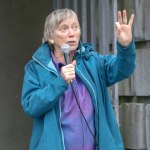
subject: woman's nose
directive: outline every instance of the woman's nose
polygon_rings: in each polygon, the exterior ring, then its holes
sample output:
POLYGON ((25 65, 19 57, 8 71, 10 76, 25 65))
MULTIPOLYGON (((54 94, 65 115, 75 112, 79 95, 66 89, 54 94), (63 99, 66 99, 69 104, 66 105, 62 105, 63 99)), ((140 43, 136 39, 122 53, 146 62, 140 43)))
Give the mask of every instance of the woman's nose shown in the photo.
POLYGON ((69 36, 74 36, 74 30, 71 28, 69 28, 69 33, 68 31, 69 36))

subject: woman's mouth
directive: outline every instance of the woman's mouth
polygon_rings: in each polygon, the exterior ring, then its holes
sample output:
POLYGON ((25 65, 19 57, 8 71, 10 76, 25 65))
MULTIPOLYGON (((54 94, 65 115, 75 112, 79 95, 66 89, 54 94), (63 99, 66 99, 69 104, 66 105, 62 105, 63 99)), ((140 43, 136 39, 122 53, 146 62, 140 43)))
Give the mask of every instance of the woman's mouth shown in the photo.
POLYGON ((76 41, 68 41, 67 44, 72 45, 76 44, 76 41))

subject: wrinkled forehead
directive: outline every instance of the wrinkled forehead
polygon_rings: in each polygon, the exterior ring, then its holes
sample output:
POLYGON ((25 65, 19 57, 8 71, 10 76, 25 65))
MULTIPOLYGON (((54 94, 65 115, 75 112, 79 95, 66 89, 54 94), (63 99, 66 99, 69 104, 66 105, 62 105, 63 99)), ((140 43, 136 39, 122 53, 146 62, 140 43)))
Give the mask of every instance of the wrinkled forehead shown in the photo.
POLYGON ((79 23, 77 19, 75 18, 68 18, 70 19, 66 19, 60 22, 57 26, 57 27, 66 25, 70 26, 74 25, 78 25, 79 27, 79 23))

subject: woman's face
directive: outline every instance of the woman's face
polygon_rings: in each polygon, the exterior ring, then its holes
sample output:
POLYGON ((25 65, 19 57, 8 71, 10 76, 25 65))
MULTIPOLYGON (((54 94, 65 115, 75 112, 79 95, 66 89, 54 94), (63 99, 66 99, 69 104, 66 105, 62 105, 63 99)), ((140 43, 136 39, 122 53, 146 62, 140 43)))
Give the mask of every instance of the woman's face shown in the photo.
POLYGON ((54 42, 54 50, 59 51, 61 50, 61 46, 65 44, 68 44, 70 46, 70 50, 73 51, 77 49, 79 43, 80 35, 80 29, 79 25, 78 20, 74 18, 70 18, 70 19, 65 20, 61 23, 59 25, 54 31, 52 35, 52 38, 51 38, 54 42))

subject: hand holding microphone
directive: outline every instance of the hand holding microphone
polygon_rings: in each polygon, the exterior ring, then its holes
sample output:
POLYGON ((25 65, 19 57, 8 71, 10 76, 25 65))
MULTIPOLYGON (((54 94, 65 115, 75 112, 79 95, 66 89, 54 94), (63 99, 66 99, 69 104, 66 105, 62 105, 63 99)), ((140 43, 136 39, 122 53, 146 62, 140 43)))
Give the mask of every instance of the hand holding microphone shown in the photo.
POLYGON ((66 80, 68 84, 74 79, 75 79, 75 71, 76 61, 74 60, 71 64, 70 57, 70 46, 66 44, 65 44, 61 47, 61 51, 62 51, 64 55, 65 61, 67 65, 62 67, 61 70, 61 76, 66 80))

